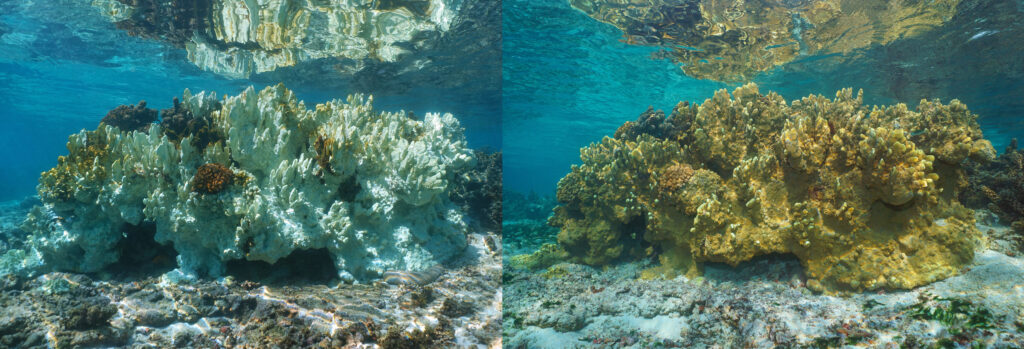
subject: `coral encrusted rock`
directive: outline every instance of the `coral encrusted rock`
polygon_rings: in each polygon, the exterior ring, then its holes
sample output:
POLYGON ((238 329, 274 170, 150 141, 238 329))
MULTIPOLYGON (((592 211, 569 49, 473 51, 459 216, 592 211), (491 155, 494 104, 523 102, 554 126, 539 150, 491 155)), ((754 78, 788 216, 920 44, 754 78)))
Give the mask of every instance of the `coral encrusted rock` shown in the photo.
POLYGON ((308 108, 281 84, 258 92, 250 88, 239 95, 218 100, 210 93, 191 94, 187 89, 176 109, 210 121, 211 131, 223 135, 225 139, 198 148, 192 140, 198 134, 185 133, 175 142, 162 124, 153 124, 148 133, 123 131, 106 125, 70 136, 69 155, 60 157, 57 166, 42 175, 38 189, 43 203, 32 210, 22 227, 32 234, 32 253, 43 257, 43 268, 92 273, 118 260, 117 244, 127 233, 123 227, 148 222, 156 227, 155 242, 172 245, 178 253, 178 274, 221 276, 226 261, 240 259, 272 263, 298 250, 328 249, 343 280, 363 280, 379 276, 385 270, 420 270, 443 261, 460 252, 466 244, 464 214, 449 199, 450 183, 456 174, 473 167, 475 161, 465 142, 459 122, 450 114, 428 114, 419 122, 402 113, 376 112, 371 99, 357 95, 308 108))
POLYGON ((646 271, 645 277, 681 273, 698 275, 704 262, 738 263, 772 253, 795 255, 804 264, 811 288, 828 291, 910 288, 951 276, 972 259, 979 239, 972 212, 957 201, 957 195, 967 184, 962 162, 968 158, 987 162, 996 155, 990 143, 984 139, 974 116, 956 99, 947 105, 923 99, 915 112, 902 105, 869 108, 849 88, 838 92, 834 100, 815 95, 788 103, 775 93, 759 94, 756 84, 748 84, 729 94, 723 89, 700 105, 679 103, 670 115, 648 111, 635 123, 628 123, 611 137, 581 150, 582 162, 559 182, 557 196, 560 203, 549 223, 561 229, 557 242, 577 261, 598 266, 622 259, 658 256, 663 266, 646 271))

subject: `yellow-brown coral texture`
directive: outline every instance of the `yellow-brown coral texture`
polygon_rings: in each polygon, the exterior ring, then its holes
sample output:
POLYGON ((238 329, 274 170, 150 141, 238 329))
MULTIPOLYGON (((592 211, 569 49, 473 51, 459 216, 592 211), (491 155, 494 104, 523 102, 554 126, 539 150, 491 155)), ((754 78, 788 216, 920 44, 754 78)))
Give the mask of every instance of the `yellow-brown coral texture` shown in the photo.
POLYGON ((234 177, 234 173, 227 167, 223 165, 215 163, 207 163, 199 167, 193 179, 193 191, 208 194, 218 193, 233 181, 234 177))
POLYGON ((793 254, 803 262, 811 288, 828 291, 910 288, 951 276, 972 259, 978 238, 971 212, 955 199, 966 183, 961 163, 968 157, 985 162, 995 156, 990 143, 983 139, 975 117, 957 100, 944 105, 936 101, 922 101, 915 112, 902 105, 869 108, 849 88, 838 92, 834 100, 814 95, 788 103, 775 93, 759 94, 756 84, 748 84, 729 94, 723 89, 699 106, 680 102, 670 115, 647 113, 619 133, 581 150, 582 163, 559 182, 558 198, 561 203, 549 223, 561 228, 557 241, 578 262, 599 265, 619 259, 656 254, 664 265, 656 270, 698 275, 703 262, 722 262, 734 265, 760 255, 775 253, 793 254))

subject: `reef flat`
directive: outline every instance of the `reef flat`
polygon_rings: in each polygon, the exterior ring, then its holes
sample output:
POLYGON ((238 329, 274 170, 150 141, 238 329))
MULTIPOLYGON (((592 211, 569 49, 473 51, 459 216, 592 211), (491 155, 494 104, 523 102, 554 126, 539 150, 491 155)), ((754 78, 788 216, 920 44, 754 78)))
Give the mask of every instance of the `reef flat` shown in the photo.
POLYGON ((996 156, 993 147, 983 137, 974 115, 959 101, 922 100, 914 112, 903 105, 866 107, 850 88, 837 92, 834 100, 815 95, 788 102, 775 93, 761 94, 753 83, 729 93, 722 89, 701 104, 679 103, 669 116, 649 109, 634 122, 627 122, 611 136, 580 150, 582 162, 559 182, 557 196, 559 203, 548 223, 560 228, 557 247, 542 248, 532 259, 543 260, 565 254, 574 261, 594 265, 605 265, 622 260, 657 257, 663 266, 646 271, 646 277, 698 276, 704 262, 736 264, 757 256, 778 253, 795 255, 806 269, 810 288, 827 292, 911 288, 952 276, 971 261, 980 242, 972 211, 961 204, 957 196, 968 186, 964 165, 967 161, 988 162, 996 156))
POLYGON ((94 276, 56 272, 30 278, 9 274, 0 278, 0 347, 116 347, 281 348, 305 347, 354 348, 400 348, 433 347, 496 348, 500 342, 498 328, 501 322, 500 249, 493 241, 501 238, 490 233, 469 235, 470 248, 449 263, 436 281, 422 285, 399 287, 378 283, 360 285, 294 284, 265 284, 231 276, 217 280, 206 279, 186 284, 169 284, 154 276, 119 281, 99 279, 94 276))
POLYGON ((375 112, 370 97, 352 96, 345 101, 335 100, 309 109, 281 84, 258 92, 251 88, 239 95, 218 100, 213 93, 186 94, 171 107, 160 112, 160 123, 152 123, 156 111, 147 111, 144 105, 113 109, 95 131, 83 131, 70 137, 67 156, 59 157, 57 166, 41 175, 38 191, 42 202, 31 210, 22 227, 31 236, 24 249, 5 252, 6 272, 28 274, 41 271, 95 272, 113 263, 125 254, 173 244, 178 269, 166 276, 173 278, 218 277, 229 261, 240 260, 273 263, 298 251, 328 251, 339 276, 346 281, 371 280, 387 270, 422 270, 459 254, 465 246, 466 220, 461 210, 449 197, 455 177, 474 168, 475 159, 466 145, 459 122, 450 114, 428 114, 418 121, 405 113, 375 112))
POLYGON ((600 348, 779 347, 796 348, 853 347, 1024 347, 1024 289, 1019 282, 1024 276, 1024 258, 1019 257, 1019 251, 1007 252, 998 246, 1006 246, 1009 227, 996 223, 997 217, 985 211, 979 211, 977 229, 984 232, 991 248, 982 248, 971 262, 962 268, 960 275, 908 291, 849 293, 841 297, 812 292, 807 286, 806 271, 793 256, 772 255, 754 259, 734 267, 716 263, 705 266, 703 276, 691 278, 680 276, 670 280, 643 278, 644 271, 657 265, 657 261, 646 259, 597 268, 581 264, 561 262, 535 270, 511 267, 517 264, 510 258, 505 258, 503 312, 504 346, 511 348, 600 348))

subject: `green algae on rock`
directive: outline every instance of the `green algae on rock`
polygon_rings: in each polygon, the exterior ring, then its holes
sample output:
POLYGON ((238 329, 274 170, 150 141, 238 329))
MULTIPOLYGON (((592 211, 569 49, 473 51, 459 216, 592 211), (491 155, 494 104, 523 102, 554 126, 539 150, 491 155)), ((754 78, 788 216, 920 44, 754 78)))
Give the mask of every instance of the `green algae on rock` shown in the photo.
POLYGON ((118 260, 117 243, 124 238, 122 226, 150 222, 155 225, 157 243, 173 243, 180 272, 190 275, 222 275, 226 261, 241 259, 272 263, 298 250, 328 249, 341 277, 348 280, 373 278, 386 270, 422 270, 459 253, 466 244, 464 214, 448 199, 452 177, 474 165, 472 153, 468 150, 458 121, 450 114, 428 114, 419 122, 402 113, 374 112, 371 97, 356 96, 317 105, 311 110, 280 84, 258 92, 251 88, 219 102, 211 93, 191 94, 187 89, 177 108, 211 120, 212 131, 225 136, 223 140, 197 147, 191 139, 199 134, 180 134, 180 141, 173 141, 162 124, 152 124, 148 133, 123 131, 107 125, 69 137, 69 155, 60 157, 57 166, 42 175, 38 189, 43 204, 34 207, 22 227, 32 235, 30 254, 43 257, 43 269, 94 272, 118 260), (326 146, 332 155, 324 160, 317 155, 326 146))
POLYGON ((864 290, 887 288, 909 288, 950 277, 972 259, 979 239, 972 212, 957 201, 957 194, 967 186, 962 162, 968 158, 986 162, 996 155, 990 143, 983 139, 975 117, 956 99, 948 104, 923 100, 914 112, 905 105, 866 107, 850 88, 837 92, 835 100, 813 95, 788 103, 775 93, 759 94, 756 84, 748 84, 729 94, 723 89, 699 106, 681 102, 667 118, 663 113, 645 113, 638 122, 625 124, 613 137, 581 149, 581 162, 558 185, 559 205, 549 223, 561 229, 557 240, 573 260, 593 265, 606 264, 618 259, 657 255, 663 266, 646 271, 646 277, 677 273, 698 275, 703 262, 720 262, 734 265, 760 255, 779 253, 796 255, 806 269, 810 287, 823 291, 864 290))

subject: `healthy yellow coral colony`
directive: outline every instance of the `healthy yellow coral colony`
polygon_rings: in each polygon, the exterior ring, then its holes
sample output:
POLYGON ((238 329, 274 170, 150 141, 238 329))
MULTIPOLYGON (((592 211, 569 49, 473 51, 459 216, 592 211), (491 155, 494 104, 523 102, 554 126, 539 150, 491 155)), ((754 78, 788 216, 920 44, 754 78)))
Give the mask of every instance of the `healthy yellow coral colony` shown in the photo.
POLYGON ((102 182, 108 172, 105 166, 110 150, 109 141, 120 131, 112 126, 101 125, 96 131, 83 131, 70 137, 67 145, 68 155, 58 157, 58 165, 40 175, 40 194, 44 200, 61 201, 69 201, 77 195, 82 196, 94 195, 99 188, 89 188, 89 183, 102 182))
MULTIPOLYGON (((558 243, 577 261, 598 266, 622 258, 657 255, 663 266, 645 272, 646 277, 668 273, 700 274, 702 262, 721 262, 735 265, 759 255, 783 253, 796 255, 806 269, 810 288, 821 291, 867 290, 883 288, 910 288, 951 276, 972 259, 979 238, 971 212, 955 199, 966 183, 960 163, 968 157, 985 162, 995 156, 991 144, 983 138, 975 117, 956 99, 946 106, 936 101, 922 101, 916 112, 903 105, 867 108, 851 89, 840 90, 832 101, 822 96, 809 96, 789 104, 774 92, 763 96, 752 83, 728 93, 723 89, 699 106, 680 103, 662 123, 674 125, 676 132, 660 135, 638 132, 619 132, 581 150, 582 163, 560 181, 557 194, 560 203, 549 223, 560 228, 558 243)), ((651 126, 631 124, 623 127, 651 126)))

